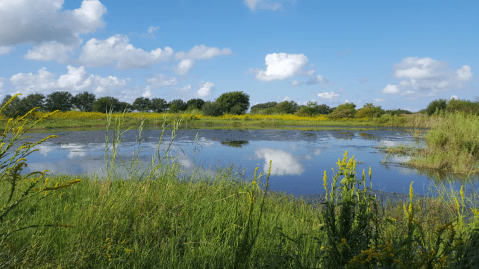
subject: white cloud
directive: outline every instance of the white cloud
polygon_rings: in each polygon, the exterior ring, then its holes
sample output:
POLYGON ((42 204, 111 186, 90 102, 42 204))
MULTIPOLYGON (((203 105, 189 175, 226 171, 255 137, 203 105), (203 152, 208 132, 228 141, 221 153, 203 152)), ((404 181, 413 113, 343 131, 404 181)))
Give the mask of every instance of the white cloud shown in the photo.
POLYGON ((160 27, 159 26, 155 27, 154 26, 150 26, 148 29, 148 33, 151 34, 152 34, 157 31, 160 27))
POLYGON ((199 98, 204 99, 210 96, 215 90, 214 84, 210 82, 201 82, 200 87, 200 89, 196 92, 196 96, 199 98))
POLYGON ((155 76, 147 79, 146 82, 150 87, 158 88, 168 86, 172 86, 177 84, 178 82, 176 78, 174 77, 169 77, 163 74, 159 74, 155 76))
POLYGON ((317 94, 319 98, 331 100, 332 99, 336 99, 340 97, 340 94, 339 94, 332 92, 322 92, 317 94))
POLYGON ((83 66, 77 68, 67 65, 68 73, 60 76, 56 81, 55 79, 55 75, 47 71, 45 67, 39 70, 37 74, 28 73, 28 74, 21 73, 14 75, 10 78, 10 82, 16 87, 17 91, 26 94, 56 90, 67 91, 74 93, 85 91, 93 92, 97 94, 103 94, 124 86, 130 82, 130 78, 124 79, 119 79, 113 76, 101 77, 96 75, 88 74, 83 66))
POLYGON ((147 98, 151 97, 151 92, 148 86, 147 86, 145 91, 142 95, 142 97, 147 98))
POLYGON ((460 69, 456 71, 457 75, 459 80, 463 81, 467 81, 471 79, 472 75, 471 69, 470 66, 466 65, 463 65, 460 69))
POLYGON ((392 85, 388 84, 382 91, 383 93, 388 94, 394 94, 399 93, 399 90, 397 86, 396 85, 392 85))
POLYGON ((186 60, 181 60, 177 67, 176 67, 174 71, 178 74, 183 75, 187 73, 194 65, 194 60, 188 59, 184 59, 186 60))
MULTIPOLYGON (((101 17, 107 12, 106 7, 97 0, 84 0, 80 8, 73 10, 62 10, 63 0, 30 0, 12 1, 2 1, 0 4, 0 46, 14 46, 26 43, 32 43, 38 46, 28 57, 28 59, 39 59, 44 60, 44 57, 35 56, 35 51, 41 51, 41 48, 45 46, 50 47, 56 43, 65 45, 65 49, 75 49, 82 42, 78 35, 94 32, 98 28, 106 26, 101 17)), ((62 62, 66 60, 61 57, 62 62)), ((62 57, 66 56, 61 54, 62 57)))
POLYGON ((178 91, 182 93, 182 95, 188 95, 191 91, 192 87, 191 85, 187 85, 183 87, 181 87, 176 89, 176 91, 178 91))
POLYGON ((9 52, 13 50, 13 47, 7 46, 0 46, 0 55, 9 53, 9 52))
POLYGON ((255 151, 256 158, 260 158, 265 160, 263 171, 267 174, 269 166, 269 161, 272 160, 271 171, 271 175, 298 175, 302 174, 305 170, 305 168, 302 164, 298 162, 297 158, 294 158, 292 154, 284 151, 280 150, 265 148, 261 148, 255 151))
POLYGON ((141 49, 136 48, 130 44, 127 36, 118 34, 105 40, 99 40, 94 38, 89 40, 82 49, 81 55, 78 60, 81 63, 88 66, 99 67, 111 65, 116 62, 119 69, 146 68, 160 61, 167 61, 173 53, 173 49, 167 47, 163 50, 160 48, 147 52, 141 49))
POLYGON ((373 98, 374 102, 379 103, 385 102, 386 99, 382 98, 374 98, 374 100, 373 98))
POLYGON ((281 8, 283 6, 279 3, 267 0, 244 0, 244 4, 251 10, 262 9, 267 9, 276 10, 281 8))
POLYGON ((453 95, 448 99, 450 100, 454 99, 458 100, 458 96, 457 95, 453 95))
POLYGON ((27 54, 23 58, 31 60, 52 61, 56 61, 62 64, 66 64, 70 62, 70 57, 68 53, 72 51, 81 44, 82 40, 80 39, 78 44, 69 45, 65 45, 56 41, 43 42, 43 43, 34 46, 33 50, 28 50, 27 54))
POLYGON ((4 84, 4 78, 0 77, 0 90, 1 92, 4 84))
POLYGON ((463 83, 470 80, 473 74, 472 74, 470 66, 464 65, 455 72, 449 67, 447 63, 438 61, 428 57, 423 58, 413 57, 406 57, 399 63, 393 64, 394 73, 394 77, 404 79, 397 85, 392 85, 388 84, 383 90, 384 93, 396 94, 402 92, 401 95, 409 95, 420 94, 424 96, 435 96, 437 92, 446 91, 456 89, 463 87, 463 83))
POLYGON ((198 46, 198 45, 193 47, 189 52, 180 51, 175 54, 175 59, 177 60, 192 59, 190 60, 207 59, 212 58, 216 56, 224 55, 228 55, 232 53, 232 52, 229 48, 225 48, 221 50, 219 48, 215 47, 208 47, 203 44, 198 46))
POLYGON ((303 68, 308 64, 308 58, 303 54, 296 54, 276 53, 271 54, 267 54, 265 58, 266 70, 256 70, 250 69, 250 72, 256 73, 256 79, 261 81, 265 81, 282 80, 293 76, 294 75, 299 75, 304 74, 303 68))
POLYGON ((294 80, 291 85, 294 86, 298 86, 303 84, 303 83, 296 80, 294 80))

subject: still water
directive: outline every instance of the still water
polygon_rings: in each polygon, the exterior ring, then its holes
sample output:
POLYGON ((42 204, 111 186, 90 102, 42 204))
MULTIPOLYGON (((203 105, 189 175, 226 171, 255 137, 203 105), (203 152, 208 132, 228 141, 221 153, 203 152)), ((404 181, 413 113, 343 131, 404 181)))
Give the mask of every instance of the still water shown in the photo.
MULTIPOLYGON (((359 176, 371 166, 373 189, 388 192, 407 193, 412 180, 415 192, 420 195, 427 194, 430 187, 440 179, 400 164, 409 161, 408 157, 392 155, 386 158, 387 154, 377 148, 382 146, 413 145, 424 147, 426 141, 414 137, 404 129, 391 129, 372 128, 360 131, 349 129, 330 131, 325 130, 319 131, 283 130, 272 129, 264 130, 216 130, 206 129, 192 130, 182 129, 177 131, 175 139, 171 144, 171 130, 165 130, 159 152, 162 157, 167 147, 186 173, 196 166, 200 166, 200 172, 204 174, 214 176, 218 166, 226 167, 232 164, 239 173, 246 169, 245 178, 251 179, 256 167, 262 172, 267 173, 269 160, 273 160, 270 182, 270 190, 286 192, 297 196, 324 193, 322 178, 326 169, 330 181, 333 175, 331 168, 336 168, 336 163, 348 150, 348 157, 354 156, 358 162, 356 170, 359 176)), ((105 130, 87 131, 55 132, 60 137, 51 139, 38 146, 39 151, 28 156, 28 165, 23 172, 50 170, 50 174, 73 174, 104 175, 105 130)), ((138 143, 138 130, 129 130, 122 136, 123 140, 118 149, 117 162, 129 163, 134 152, 138 152, 144 168, 157 152, 158 143, 162 130, 148 129, 142 132, 143 143, 138 143)), ((33 133, 21 143, 29 141, 35 142, 49 135, 49 133, 33 133)), ((453 180, 452 187, 459 188, 462 183, 453 180)), ((114 135, 110 132, 110 141, 114 135)), ((119 167, 126 172, 125 167, 119 167)))

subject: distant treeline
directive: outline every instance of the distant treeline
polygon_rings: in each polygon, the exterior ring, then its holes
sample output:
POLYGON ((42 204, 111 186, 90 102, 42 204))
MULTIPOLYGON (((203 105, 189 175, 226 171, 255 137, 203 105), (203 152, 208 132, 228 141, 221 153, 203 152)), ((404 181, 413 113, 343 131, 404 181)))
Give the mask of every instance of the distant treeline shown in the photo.
MULTIPOLYGON (((108 96, 96 99, 95 95, 86 91, 73 96, 70 92, 58 91, 45 96, 39 93, 27 95, 26 97, 14 99, 2 113, 8 117, 15 117, 23 115, 35 107, 39 107, 39 111, 51 112, 57 110, 64 112, 76 109, 80 111, 105 113, 110 111, 117 112, 130 112, 134 111, 145 112, 155 112, 160 113, 164 112, 177 113, 181 112, 200 113, 206 116, 220 116, 224 114, 240 115, 245 114, 249 107, 249 95, 240 91, 224 93, 213 102, 200 99, 191 99, 186 102, 180 99, 176 99, 169 102, 161 98, 152 98, 138 97, 132 104, 121 102, 116 98, 108 96)), ((371 103, 366 103, 362 108, 356 109, 355 103, 346 103, 332 108, 324 104, 317 104, 317 102, 309 102, 305 105, 299 105, 294 101, 284 101, 279 103, 272 102, 257 104, 251 107, 250 114, 272 115, 277 114, 293 114, 299 116, 308 116, 327 115, 331 118, 367 118, 380 117, 387 114, 392 116, 402 114, 412 114, 412 112, 402 109, 384 110, 379 106, 375 106, 371 103)), ((479 114, 479 101, 477 97, 475 102, 455 99, 449 100, 441 99, 433 101, 424 109, 418 112, 430 115, 435 113, 461 111, 474 114, 479 114)), ((1 106, 11 99, 12 95, 7 95, 3 100, 1 106)))

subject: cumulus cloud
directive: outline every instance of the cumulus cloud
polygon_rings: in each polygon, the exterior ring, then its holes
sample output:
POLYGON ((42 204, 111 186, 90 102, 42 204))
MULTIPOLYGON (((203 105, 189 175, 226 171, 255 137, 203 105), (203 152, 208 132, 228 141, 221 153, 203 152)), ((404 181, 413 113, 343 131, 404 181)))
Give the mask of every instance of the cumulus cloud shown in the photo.
POLYGON ((448 99, 450 100, 454 99, 458 100, 458 96, 457 95, 453 95, 448 99))
POLYGON ((83 91, 93 92, 97 94, 103 94, 107 92, 124 86, 130 82, 130 78, 124 79, 119 79, 113 76, 103 77, 91 74, 88 74, 83 66, 77 68, 67 65, 68 73, 60 76, 58 79, 55 79, 55 75, 47 71, 45 67, 41 69, 35 74, 30 73, 28 74, 21 73, 14 75, 10 78, 10 82, 16 87, 17 91, 28 94, 40 92, 61 90, 76 93, 83 91))
POLYGON ((177 74, 182 75, 186 74, 194 65, 194 60, 188 59, 183 59, 185 60, 181 60, 180 62, 174 70, 177 74))
POLYGON ((193 47, 189 52, 180 51, 175 54, 175 59, 177 60, 192 59, 190 60, 207 59, 212 58, 216 56, 224 55, 228 55, 232 53, 232 52, 229 48, 225 48, 221 50, 219 48, 215 47, 208 47, 203 44, 198 46, 198 45, 193 47))
POLYGON ((283 80, 291 77, 295 75, 304 75, 305 72, 304 69, 308 62, 308 58, 303 54, 296 54, 276 53, 271 54, 267 54, 265 58, 266 70, 258 70, 250 69, 250 72, 256 73, 256 79, 262 81, 266 81, 283 80))
POLYGON ((214 84, 210 82, 201 82, 200 84, 200 88, 196 93, 195 95, 199 98, 204 99, 210 96, 215 90, 214 84))
POLYGON ((160 61, 167 61, 173 53, 173 49, 167 47, 163 50, 160 48, 147 52, 141 49, 136 48, 130 44, 127 36, 118 34, 105 40, 99 40, 95 38, 89 40, 82 49, 81 54, 79 58, 79 62, 87 66, 98 67, 107 66, 116 63, 117 68, 122 69, 146 68, 160 61))
POLYGON ((172 86, 177 84, 178 82, 176 78, 174 77, 169 77, 163 74, 159 74, 155 76, 147 79, 146 82, 150 87, 157 88, 168 86, 172 86))
MULTIPOLYGON (((45 50, 45 46, 50 47, 54 44, 58 47, 61 44, 65 45, 64 49, 72 50, 78 46, 81 42, 79 35, 93 32, 98 28, 106 26, 101 17, 107 12, 106 7, 97 0, 86 0, 82 1, 81 7, 74 10, 62 10, 64 0, 23 0, 21 1, 2 1, 0 4, 0 46, 5 46, 10 47, 26 43, 32 43, 39 47, 31 52, 28 59, 45 60, 37 55, 42 49, 45 50)), ((62 62, 66 60, 61 57, 62 62)), ((66 55, 60 54, 63 58, 66 55)))
POLYGON ((374 98, 374 100, 373 98, 374 102, 378 103, 382 103, 385 102, 386 99, 384 98, 374 98))
POLYGON ((0 46, 0 55, 9 53, 9 52, 13 50, 13 47, 7 46, 0 46))
POLYGON ((388 84, 382 91, 383 93, 388 94, 394 94, 399 93, 399 90, 397 86, 396 85, 392 85, 388 84))
POLYGON ((52 61, 56 61, 62 64, 66 64, 70 62, 70 57, 68 53, 72 51, 81 44, 82 40, 80 38, 79 43, 71 45, 65 45, 56 41, 43 42, 43 43, 34 46, 33 50, 28 50, 27 54, 23 58, 31 60, 52 61))
POLYGON ((278 1, 260 0, 244 0, 244 4, 251 10, 253 11, 257 9, 267 9, 276 10, 281 8, 282 6, 282 4, 277 2, 278 1))
POLYGON ((257 150, 256 149, 255 154, 256 158, 264 159, 265 163, 263 167, 263 171, 268 174, 269 163, 272 159, 271 175, 300 175, 305 171, 305 167, 290 153, 280 150, 273 149, 267 148, 261 148, 257 150))
POLYGON ((334 92, 320 92, 322 93, 318 93, 318 97, 324 99, 332 100, 333 99, 338 99, 340 96, 341 95, 334 92))
POLYGON ((438 61, 428 57, 423 58, 413 57, 406 57, 399 63, 393 64, 394 73, 394 77, 404 79, 397 85, 387 85, 382 92, 388 94, 414 95, 415 94, 420 93, 427 96, 434 96, 437 92, 446 91, 463 87, 464 82, 469 81, 473 75, 470 66, 464 64, 461 68, 454 72, 445 62, 438 61))

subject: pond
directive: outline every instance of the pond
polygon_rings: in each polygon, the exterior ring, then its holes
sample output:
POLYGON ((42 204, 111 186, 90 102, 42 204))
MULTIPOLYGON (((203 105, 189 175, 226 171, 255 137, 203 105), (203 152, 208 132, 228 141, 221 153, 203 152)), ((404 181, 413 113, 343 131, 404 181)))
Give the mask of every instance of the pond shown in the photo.
MULTIPOLYGON (((227 167, 233 164, 236 171, 241 173, 245 169, 245 178, 251 179, 256 167, 262 172, 267 173, 269 160, 273 160, 270 181, 270 190, 285 192, 299 197, 324 193, 322 177, 325 170, 331 183, 333 174, 331 168, 336 168, 338 159, 343 158, 345 150, 359 162, 356 169, 358 176, 372 167, 373 190, 400 193, 407 193, 412 180, 415 192, 420 195, 425 195, 434 184, 441 180, 431 175, 403 165, 409 157, 393 155, 389 156, 378 148, 382 146, 408 145, 425 146, 425 140, 415 137, 404 128, 375 128, 345 129, 311 131, 270 129, 254 130, 180 129, 170 146, 171 130, 165 130, 159 152, 162 157, 167 147, 186 173, 195 166, 200 166, 201 173, 214 176, 218 167, 227 167), (197 142, 194 141, 198 133, 197 142)), ((51 139, 38 146, 39 151, 28 156, 28 165, 23 172, 50 170, 50 174, 75 174, 104 175, 103 168, 105 149, 105 130, 97 131, 65 131, 53 133, 60 137, 51 139)), ((141 133, 144 140, 140 145, 137 141, 138 130, 129 130, 122 136, 123 140, 118 148, 117 162, 129 163, 133 153, 141 149, 139 155, 144 168, 156 153, 161 130, 153 129, 146 129, 141 133)), ((32 133, 23 142, 37 142, 51 133, 32 133)), ((458 189, 462 183, 458 180, 451 180, 451 186, 458 189)), ((126 172, 126 168, 120 167, 120 171, 126 172)), ((110 131, 110 142, 113 135, 110 131)))

